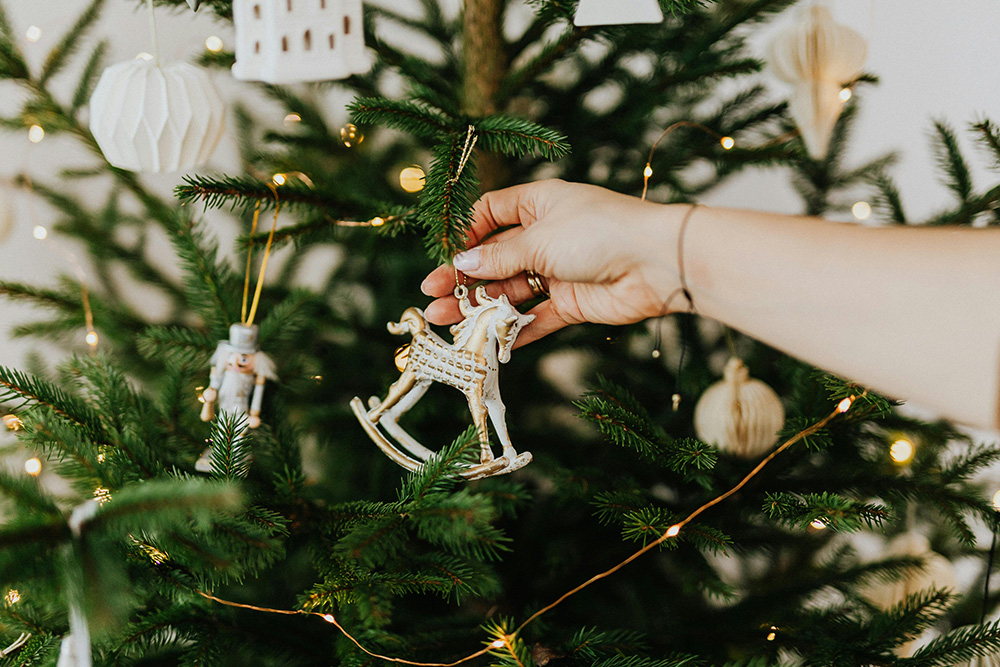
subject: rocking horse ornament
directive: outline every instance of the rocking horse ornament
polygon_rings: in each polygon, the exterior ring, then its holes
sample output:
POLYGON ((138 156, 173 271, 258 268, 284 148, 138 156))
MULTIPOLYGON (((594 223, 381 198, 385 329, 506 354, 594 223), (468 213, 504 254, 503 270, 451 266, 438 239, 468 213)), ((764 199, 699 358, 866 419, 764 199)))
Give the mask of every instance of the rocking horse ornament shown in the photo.
POLYGON ((511 444, 505 421, 505 407, 500 399, 498 379, 499 364, 509 361, 511 349, 522 328, 533 320, 534 316, 520 314, 503 295, 495 299, 488 296, 483 286, 476 289, 477 306, 472 305, 467 287, 459 286, 455 291, 464 320, 450 329, 455 343, 449 344, 430 329, 421 309, 407 308, 398 323, 388 323, 389 332, 399 335, 410 334, 413 340, 407 351, 396 354, 403 374, 390 388, 384 401, 372 396, 366 409, 360 398, 353 398, 352 409, 367 433, 389 458, 408 470, 417 471, 435 453, 418 442, 400 426, 399 419, 417 403, 434 381, 457 388, 466 395, 480 442, 480 463, 463 469, 459 475, 469 480, 509 473, 522 467, 533 459, 529 452, 519 454, 511 444), (495 458, 488 441, 488 424, 490 420, 503 447, 503 455, 495 458), (403 451, 381 432, 379 424, 407 451, 403 451))

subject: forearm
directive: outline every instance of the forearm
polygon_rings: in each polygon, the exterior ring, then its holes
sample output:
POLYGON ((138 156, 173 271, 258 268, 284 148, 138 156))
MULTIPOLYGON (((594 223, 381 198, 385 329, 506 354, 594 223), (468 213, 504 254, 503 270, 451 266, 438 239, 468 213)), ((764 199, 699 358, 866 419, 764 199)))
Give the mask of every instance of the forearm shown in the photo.
MULTIPOLYGON (((1000 365, 1000 230, 925 228, 875 228, 746 211, 702 208, 695 211, 684 236, 684 255, 687 280, 699 312, 817 366, 866 384, 891 396, 934 408, 949 418, 977 426, 996 427, 1000 365)), ((677 224, 666 228, 664 240, 668 245, 676 239, 677 224)), ((672 206, 671 216, 675 221, 685 209, 672 206)))

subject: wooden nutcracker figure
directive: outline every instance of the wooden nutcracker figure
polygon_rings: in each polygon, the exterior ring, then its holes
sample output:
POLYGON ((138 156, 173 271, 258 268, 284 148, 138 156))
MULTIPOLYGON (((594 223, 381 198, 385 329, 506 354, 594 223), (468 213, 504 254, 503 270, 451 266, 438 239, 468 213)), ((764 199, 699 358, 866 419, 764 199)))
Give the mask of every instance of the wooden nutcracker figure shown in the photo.
MULTIPOLYGON (((261 425, 260 414, 266 380, 277 380, 274 361, 260 350, 258 340, 259 333, 257 325, 233 324, 230 328, 229 340, 220 342, 211 360, 210 385, 203 393, 204 405, 201 415, 202 421, 212 421, 217 412, 247 414, 250 429, 261 425)), ((212 448, 208 447, 196 463, 196 469, 201 472, 212 472, 211 458, 212 448)))

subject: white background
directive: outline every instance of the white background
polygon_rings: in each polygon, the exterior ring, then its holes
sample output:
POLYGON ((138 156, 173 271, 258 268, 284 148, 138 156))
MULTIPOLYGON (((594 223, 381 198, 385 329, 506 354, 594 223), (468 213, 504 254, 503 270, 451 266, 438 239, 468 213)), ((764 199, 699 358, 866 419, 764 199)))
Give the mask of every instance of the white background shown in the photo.
MULTIPOLYGON (((859 30, 871 42, 867 69, 882 78, 879 86, 866 86, 860 91, 862 110, 850 158, 857 163, 891 150, 899 151, 902 159, 894 171, 911 217, 920 218, 946 206, 948 194, 938 182, 928 138, 932 119, 942 118, 960 129, 986 115, 1000 119, 1000 87, 994 81, 1000 57, 1000 41, 995 38, 995 26, 1000 25, 1000 3, 990 0, 966 0, 943 7, 938 0, 838 0, 830 4, 838 20, 859 30)), ((72 247, 53 237, 43 242, 32 238, 32 226, 51 221, 51 212, 42 204, 28 205, 29 197, 0 186, 0 228, 13 221, 14 231, 0 243, 0 278, 34 284, 50 284, 57 273, 71 271, 64 253, 72 247), (13 203, 13 219, 3 213, 13 203)), ((51 136, 38 145, 29 144, 26 133, 0 134, 0 185, 15 173, 28 170, 36 181, 55 185, 59 168, 90 166, 95 160, 71 139, 51 136)), ((35 67, 87 3, 83 0, 4 0, 20 33, 35 24, 43 30, 41 41, 21 44, 35 67)), ((800 204, 780 170, 748 172, 707 198, 705 203, 798 213, 800 204)), ((214 22, 208 12, 158 11, 162 59, 189 58, 201 50, 207 36, 216 34, 232 45, 231 28, 214 22)), ((88 43, 103 35, 111 40, 110 62, 131 58, 141 51, 150 51, 146 15, 133 0, 109 0, 104 17, 88 43)), ((37 342, 13 340, 6 334, 10 326, 30 314, 27 308, 0 301, 0 365, 21 365, 27 350, 39 348, 37 342)), ((246 99, 252 88, 223 74, 213 74, 227 100, 246 99)), ((18 109, 19 94, 15 85, 0 86, 0 113, 10 115, 18 109)), ((770 35, 791 17, 787 13, 753 35, 754 49, 760 54, 770 35)), ((209 169, 223 171, 235 158, 235 148, 227 137, 209 169)), ((55 81, 64 99, 70 95, 83 57, 77 56, 77 66, 55 81)), ((145 178, 149 184, 166 195, 180 179, 176 175, 145 178)), ((334 127, 347 117, 341 104, 332 104, 327 112, 334 127)), ((985 159, 975 161, 979 184, 989 183, 985 159)), ((103 195, 99 188, 78 188, 89 201, 100 202, 103 195)), ((777 99, 786 93, 782 84, 764 75, 777 99)), ((963 131, 962 143, 973 157, 983 157, 963 131)))

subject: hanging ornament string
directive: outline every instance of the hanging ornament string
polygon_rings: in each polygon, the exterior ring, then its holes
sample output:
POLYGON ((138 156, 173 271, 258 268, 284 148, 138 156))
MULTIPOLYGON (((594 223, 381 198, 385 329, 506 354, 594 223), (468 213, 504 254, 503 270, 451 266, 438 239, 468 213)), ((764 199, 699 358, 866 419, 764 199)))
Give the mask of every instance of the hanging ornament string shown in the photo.
POLYGON ((275 210, 271 229, 269 235, 259 273, 253 300, 249 313, 243 321, 244 325, 251 326, 254 322, 262 291, 268 263, 271 253, 281 207, 277 186, 270 183, 268 185, 274 194, 275 204, 275 210))
POLYGON ((160 63, 158 39, 155 16, 154 8, 152 0, 146 0, 148 11, 149 22, 153 55, 153 61, 154 65, 159 66, 160 63))
POLYGON ((13 643, 0 651, 0 658, 8 657, 25 645, 32 635, 29 633, 22 633, 13 643))
POLYGON ((992 570, 994 566, 998 530, 996 521, 998 512, 995 511, 994 520, 992 530, 992 537, 990 549, 988 555, 984 587, 984 597, 982 610, 980 624, 984 624, 988 610, 989 602, 990 582, 992 570))
POLYGON ((260 215, 261 205, 261 201, 257 200, 251 225, 250 238, 248 242, 247 257, 243 295, 241 313, 241 322, 246 323, 250 281, 251 268, 253 249, 253 238, 257 230, 260 215))
POLYGON ((777 457, 796 444, 820 431, 836 418, 848 412, 857 399, 867 397, 867 389, 860 394, 844 398, 831 413, 801 431, 787 440, 758 463, 742 480, 729 490, 702 505, 679 522, 671 526, 654 541, 636 551, 616 565, 592 577, 559 597, 551 603, 535 612, 516 629, 503 638, 492 641, 487 647, 455 661, 447 663, 419 662, 377 654, 364 646, 340 624, 334 615, 327 613, 262 607, 226 600, 200 590, 195 591, 201 597, 225 606, 272 614, 317 616, 336 627, 343 635, 367 655, 390 662, 418 667, 453 667, 476 659, 494 650, 504 648, 513 651, 512 640, 526 627, 584 589, 612 575, 647 553, 655 549, 668 540, 676 538, 684 528, 706 511, 722 503, 740 491, 777 457))
POLYGON ((455 175, 448 181, 449 185, 453 185, 457 183, 461 176, 470 158, 478 140, 478 136, 475 126, 470 124, 468 127, 466 138, 455 175))

